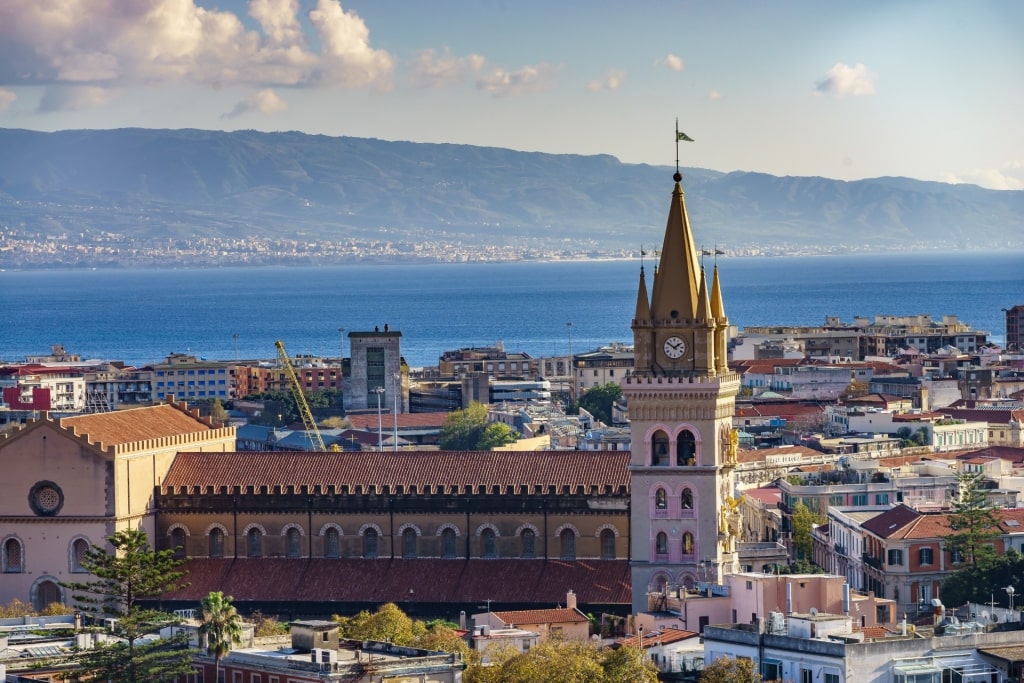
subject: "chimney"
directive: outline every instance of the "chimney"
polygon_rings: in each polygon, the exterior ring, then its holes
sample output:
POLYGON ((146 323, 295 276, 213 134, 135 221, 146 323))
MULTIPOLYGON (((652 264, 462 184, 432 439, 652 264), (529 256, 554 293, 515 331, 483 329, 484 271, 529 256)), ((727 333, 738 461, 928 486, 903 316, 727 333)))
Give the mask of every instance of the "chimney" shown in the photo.
POLYGON ((570 609, 577 609, 577 601, 576 596, 572 590, 569 590, 566 597, 566 607, 570 609))
POLYGON ((786 614, 792 614, 793 609, 792 602, 792 583, 787 581, 786 586, 786 614))
POLYGON ((459 618, 459 628, 465 631, 466 627, 466 612, 464 611, 460 611, 459 618))

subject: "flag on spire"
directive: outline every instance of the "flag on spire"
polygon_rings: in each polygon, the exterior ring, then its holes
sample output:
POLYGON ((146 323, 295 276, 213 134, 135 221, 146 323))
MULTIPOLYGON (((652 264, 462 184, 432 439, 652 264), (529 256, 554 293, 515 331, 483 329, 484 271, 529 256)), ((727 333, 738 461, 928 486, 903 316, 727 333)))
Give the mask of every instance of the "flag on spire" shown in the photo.
POLYGON ((677 141, 687 141, 691 142, 695 141, 683 132, 677 130, 677 141))

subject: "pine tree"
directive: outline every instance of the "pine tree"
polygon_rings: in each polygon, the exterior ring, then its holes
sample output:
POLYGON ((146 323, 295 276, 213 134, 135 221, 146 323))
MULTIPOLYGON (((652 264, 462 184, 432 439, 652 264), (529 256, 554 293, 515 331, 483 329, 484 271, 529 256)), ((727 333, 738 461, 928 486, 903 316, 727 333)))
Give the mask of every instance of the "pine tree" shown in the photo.
POLYGON ((179 569, 183 561, 175 558, 173 550, 155 551, 150 549, 145 532, 138 530, 128 530, 115 533, 107 539, 114 552, 95 545, 85 552, 81 565, 97 579, 93 581, 61 583, 63 587, 70 590, 77 609, 96 623, 109 618, 118 619, 114 631, 117 641, 80 652, 79 661, 84 671, 97 680, 108 680, 120 683, 140 683, 172 678, 177 675, 191 673, 191 655, 188 648, 187 635, 181 634, 167 638, 145 638, 178 621, 173 614, 141 607, 140 602, 183 587, 185 573, 179 569))
POLYGON ((993 557, 994 552, 989 542, 999 536, 998 521, 995 516, 992 505, 983 487, 983 476, 981 472, 958 472, 959 494, 952 504, 952 511, 948 517, 952 531, 945 541, 946 550, 959 555, 971 566, 977 566, 979 562, 993 557))

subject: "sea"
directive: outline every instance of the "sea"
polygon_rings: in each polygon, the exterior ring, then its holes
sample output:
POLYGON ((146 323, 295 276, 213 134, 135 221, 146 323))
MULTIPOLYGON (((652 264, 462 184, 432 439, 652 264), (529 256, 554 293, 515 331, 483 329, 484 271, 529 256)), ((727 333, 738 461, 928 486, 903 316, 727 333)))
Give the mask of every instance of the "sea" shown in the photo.
MULTIPOLYGON (((649 259, 490 263, 374 264, 327 267, 281 267, 170 269, 33 270, 0 272, 0 362, 20 362, 28 355, 45 355, 55 343, 85 359, 119 360, 137 366, 163 361, 170 353, 186 353, 210 360, 275 359, 275 340, 283 341, 289 354, 336 357, 348 351, 347 333, 385 327, 402 333, 401 351, 410 367, 435 366, 444 350, 502 344, 507 351, 526 352, 535 357, 585 352, 613 342, 632 342, 630 323, 635 308, 639 270, 643 264, 650 284, 654 263, 649 259)), ((1016 252, 909 253, 768 257, 718 257, 726 316, 739 328, 763 325, 821 325, 829 315, 850 323, 857 316, 908 315, 955 316, 999 344, 1005 337, 1004 309, 1024 303, 1024 253, 1016 252)), ((704 257, 709 274, 715 261, 704 257)))

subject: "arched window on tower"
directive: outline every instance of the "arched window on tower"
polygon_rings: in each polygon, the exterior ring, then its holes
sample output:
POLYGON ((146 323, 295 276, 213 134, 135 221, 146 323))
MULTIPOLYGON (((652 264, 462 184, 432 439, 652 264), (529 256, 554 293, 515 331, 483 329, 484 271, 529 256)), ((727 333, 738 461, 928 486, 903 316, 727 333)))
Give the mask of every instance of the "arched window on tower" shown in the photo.
POLYGON ((657 488, 655 495, 655 508, 659 510, 667 509, 667 494, 664 488, 657 488))
POLYGON ((669 453, 669 439, 667 434, 663 430, 658 430, 653 435, 651 447, 651 464, 654 466, 667 466, 670 464, 669 453))
POLYGON ((694 540, 694 535, 690 532, 684 532, 682 539, 682 544, 681 546, 683 555, 692 555, 695 553, 694 540))
POLYGON ((682 466, 691 466, 696 464, 696 442, 694 434, 689 430, 683 430, 677 437, 676 441, 677 459, 677 465, 682 466))
POLYGON ((691 489, 687 487, 688 488, 684 488, 681 494, 681 509, 686 510, 693 510, 693 493, 691 489))
POLYGON ((668 555, 668 540, 666 532, 659 532, 656 537, 656 542, 655 551, 657 555, 668 555))

